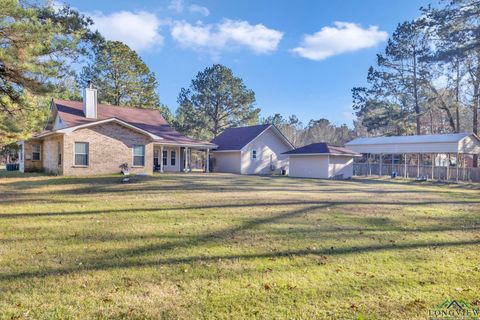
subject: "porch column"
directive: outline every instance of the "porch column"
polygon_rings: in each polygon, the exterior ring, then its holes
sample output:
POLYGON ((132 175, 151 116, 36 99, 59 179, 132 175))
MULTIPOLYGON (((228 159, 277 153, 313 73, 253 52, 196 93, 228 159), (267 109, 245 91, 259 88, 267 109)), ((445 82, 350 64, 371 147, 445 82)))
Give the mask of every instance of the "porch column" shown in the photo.
POLYGON ((209 149, 207 149, 206 152, 206 165, 205 172, 208 173, 210 172, 209 165, 209 149))
POLYGON ((459 154, 457 151, 456 158, 456 182, 460 181, 459 180, 459 154))
POLYGON ((449 166, 450 168, 450 153, 448 153, 447 156, 447 161, 446 176, 446 180, 449 181, 450 175, 449 166))
POLYGON ((432 175, 432 180, 434 179, 434 175, 435 161, 435 155, 433 154, 431 155, 432 159, 432 167, 431 169, 432 173, 431 171, 432 175))
POLYGON ((395 156, 393 153, 391 156, 391 173, 394 172, 396 172, 394 165, 395 165, 394 158, 395 160, 395 156))
POLYGON ((184 155, 185 161, 184 172, 188 172, 189 165, 188 156, 188 147, 185 147, 184 150, 184 155))
POLYGON ((161 145, 159 158, 160 164, 160 172, 162 173, 164 172, 163 163, 163 153, 164 149, 163 145, 161 145))
POLYGON ((383 160, 383 155, 381 152, 379 156, 380 157, 379 161, 380 165, 379 172, 379 176, 382 176, 382 172, 383 160))
POLYGON ((370 176, 371 174, 370 158, 370 152, 368 155, 367 161, 368 167, 367 165, 368 169, 367 172, 367 176, 370 176))
POLYGON ((407 154, 404 154, 404 178, 407 178, 407 154))
POLYGON ((417 154, 417 179, 420 175, 420 154, 417 154))

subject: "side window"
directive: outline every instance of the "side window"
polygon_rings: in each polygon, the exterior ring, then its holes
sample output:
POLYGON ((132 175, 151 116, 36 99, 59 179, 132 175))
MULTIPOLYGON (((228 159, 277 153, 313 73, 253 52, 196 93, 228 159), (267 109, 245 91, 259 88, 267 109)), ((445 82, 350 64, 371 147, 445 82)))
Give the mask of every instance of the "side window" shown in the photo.
POLYGON ((88 166, 89 164, 89 145, 88 143, 80 142, 75 142, 75 150, 74 161, 74 165, 81 166, 88 166))
POLYGON ((163 152, 162 159, 163 165, 166 166, 167 164, 168 151, 164 150, 163 152))
POLYGON ((171 166, 175 166, 176 164, 176 151, 174 150, 171 151, 171 155, 170 162, 171 166))
POLYGON ((38 144, 32 144, 32 160, 35 161, 39 161, 40 159, 40 145, 38 144))
POLYGON ((141 145, 134 145, 133 148, 133 165, 136 166, 144 166, 145 161, 145 146, 141 145))
POLYGON ((257 150, 253 149, 255 150, 252 150, 252 159, 257 159, 257 150))

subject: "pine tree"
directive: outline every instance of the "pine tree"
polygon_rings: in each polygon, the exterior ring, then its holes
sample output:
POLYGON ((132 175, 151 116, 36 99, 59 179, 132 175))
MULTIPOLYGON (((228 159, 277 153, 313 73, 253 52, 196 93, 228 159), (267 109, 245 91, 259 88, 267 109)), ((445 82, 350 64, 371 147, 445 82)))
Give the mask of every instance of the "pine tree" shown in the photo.
POLYGON ((199 72, 188 89, 182 88, 178 98, 178 102, 180 106, 177 112, 178 127, 182 132, 194 134, 197 137, 207 139, 215 137, 227 128, 232 127, 257 123, 260 109, 254 107, 255 99, 255 93, 251 90, 246 88, 242 79, 234 76, 232 70, 219 64, 216 64, 211 67, 207 68, 202 72, 199 72))
POLYGON ((14 0, 0 0, 0 105, 0 145, 11 143, 21 139, 27 138, 34 132, 40 130, 47 116, 48 110, 48 94, 54 90, 55 84, 67 74, 70 68, 66 61, 73 62, 82 52, 82 44, 92 40, 97 36, 88 30, 91 21, 70 8, 65 7, 60 10, 55 10, 50 6, 37 6, 14 0))

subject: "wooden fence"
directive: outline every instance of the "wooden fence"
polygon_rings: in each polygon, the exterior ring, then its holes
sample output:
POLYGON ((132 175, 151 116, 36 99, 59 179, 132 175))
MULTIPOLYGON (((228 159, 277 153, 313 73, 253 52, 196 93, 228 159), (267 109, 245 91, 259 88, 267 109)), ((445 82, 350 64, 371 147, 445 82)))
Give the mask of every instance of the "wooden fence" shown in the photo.
POLYGON ((382 176, 390 176, 394 172, 400 177, 411 178, 426 177, 426 178, 435 180, 452 181, 480 182, 480 168, 465 168, 452 166, 448 167, 433 167, 430 165, 409 165, 405 166, 404 164, 383 164, 380 169, 380 164, 356 163, 354 165, 354 176, 367 176, 371 175, 382 176))

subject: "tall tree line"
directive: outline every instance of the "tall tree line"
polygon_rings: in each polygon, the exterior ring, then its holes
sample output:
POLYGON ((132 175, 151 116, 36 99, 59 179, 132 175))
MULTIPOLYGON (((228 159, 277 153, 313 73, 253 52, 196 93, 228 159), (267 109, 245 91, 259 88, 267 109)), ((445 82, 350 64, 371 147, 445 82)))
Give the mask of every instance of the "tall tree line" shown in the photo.
POLYGON ((396 135, 450 133, 470 131, 478 134, 478 115, 480 92, 480 0, 449 0, 440 2, 437 6, 430 5, 420 9, 419 18, 412 21, 400 23, 390 38, 383 53, 377 55, 376 65, 369 68, 367 78, 367 86, 352 88, 353 104, 358 120, 356 124, 357 133, 376 135, 396 135))
POLYGON ((298 147, 313 143, 324 142, 335 145, 342 146, 347 142, 353 139, 355 135, 354 131, 344 124, 339 126, 332 124, 328 119, 322 118, 315 120, 310 120, 306 126, 294 115, 292 115, 286 118, 279 114, 261 119, 261 123, 272 124, 276 126, 287 138, 295 147, 298 147))

